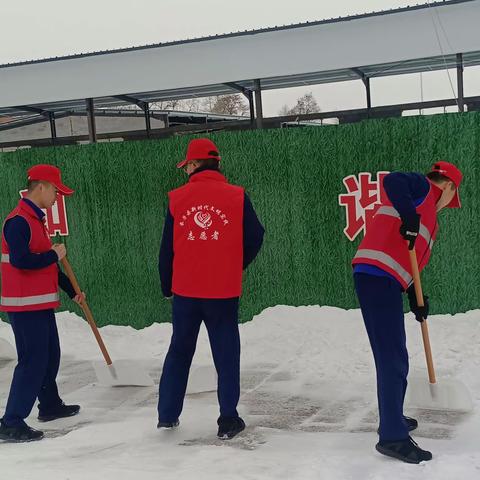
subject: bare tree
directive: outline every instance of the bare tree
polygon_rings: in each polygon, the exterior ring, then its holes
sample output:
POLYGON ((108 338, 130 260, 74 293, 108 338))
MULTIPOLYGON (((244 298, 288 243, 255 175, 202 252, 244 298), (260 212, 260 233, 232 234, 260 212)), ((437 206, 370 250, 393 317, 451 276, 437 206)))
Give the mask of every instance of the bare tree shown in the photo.
POLYGON ((295 106, 289 109, 285 104, 279 112, 279 115, 300 115, 312 113, 317 113, 321 111, 321 110, 312 92, 309 92, 298 98, 295 106))
POLYGON ((198 98, 189 98, 191 99, 162 101, 151 103, 150 108, 154 108, 162 110, 169 110, 191 112, 199 112, 203 111, 203 101, 198 98))
POLYGON ((181 105, 181 100, 177 99, 173 99, 171 100, 163 101, 159 101, 151 103, 150 106, 151 109, 168 110, 180 110, 179 106, 181 105))
POLYGON ((208 112, 227 115, 243 115, 247 113, 250 107, 245 102, 241 94, 232 94, 234 95, 229 95, 210 97, 205 97, 202 99, 195 98, 183 100, 173 100, 154 102, 150 104, 150 109, 170 110, 192 112, 208 112))
POLYGON ((193 99, 187 99, 182 101, 182 110, 189 112, 200 112, 201 110, 201 103, 200 99, 196 98, 191 98, 193 99))
POLYGON ((242 94, 235 94, 231 95, 225 95, 217 97, 216 98, 210 111, 213 113, 229 115, 243 115, 247 112, 249 108, 243 99, 242 94))
POLYGON ((204 97, 201 102, 201 110, 205 112, 211 112, 214 105, 216 101, 216 97, 204 97))

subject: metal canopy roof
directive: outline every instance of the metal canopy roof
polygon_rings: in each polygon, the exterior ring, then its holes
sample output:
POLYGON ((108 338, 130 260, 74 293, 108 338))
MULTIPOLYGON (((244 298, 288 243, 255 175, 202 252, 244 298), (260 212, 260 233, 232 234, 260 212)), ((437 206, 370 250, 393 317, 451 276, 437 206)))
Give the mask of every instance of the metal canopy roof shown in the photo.
POLYGON ((112 107, 127 103, 114 96, 125 95, 147 102, 238 93, 238 87, 254 90, 254 79, 260 79, 263 90, 353 80, 364 74, 369 78, 456 67, 457 53, 462 53, 465 66, 480 65, 480 36, 476 33, 480 22, 480 0, 450 0, 425 5, 296 25, 228 34, 170 43, 11 64, 0 65, 0 114, 23 115, 27 106, 50 112, 85 109, 85 98, 95 98, 95 107, 112 107))

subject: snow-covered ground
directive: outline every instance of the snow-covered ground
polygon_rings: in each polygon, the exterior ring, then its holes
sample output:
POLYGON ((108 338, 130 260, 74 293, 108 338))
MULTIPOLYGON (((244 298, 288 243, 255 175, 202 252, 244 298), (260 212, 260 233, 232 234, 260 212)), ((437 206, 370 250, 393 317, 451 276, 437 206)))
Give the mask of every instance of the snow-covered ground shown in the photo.
MULTIPOLYGON (((75 314, 61 313, 57 315, 63 350, 62 365, 58 380, 63 400, 82 405, 81 415, 45 424, 38 423, 33 412, 27 423, 45 431, 47 438, 40 442, 25 444, 0 444, 0 478, 25 480, 128 479, 323 479, 480 479, 480 374, 480 310, 453 316, 434 316, 429 322, 439 381, 446 377, 453 376, 464 382, 472 393, 475 409, 471 415, 412 410, 405 412, 419 418, 420 425, 414 436, 421 446, 434 452, 434 460, 419 466, 409 465, 380 456, 375 451, 377 420, 374 368, 360 312, 326 307, 277 307, 266 310, 251 322, 241 326, 242 346, 242 393, 239 410, 249 426, 244 433, 231 441, 216 440, 217 401, 214 391, 187 395, 180 427, 174 431, 157 431, 156 426, 157 387, 128 387, 110 388, 97 385, 91 361, 101 357, 87 324, 75 314)), ((106 327, 101 330, 114 359, 129 359, 149 372, 157 384, 171 331, 170 324, 156 324, 141 331, 125 327, 106 327)), ((418 323, 410 315, 406 322, 413 374, 424 375, 424 360, 418 323)), ((15 362, 0 360, 0 412, 4 410, 8 388, 15 362)), ((202 328, 194 364, 207 365, 212 361, 205 332, 202 328)), ((12 341, 10 326, 0 322, 0 338, 12 341)))

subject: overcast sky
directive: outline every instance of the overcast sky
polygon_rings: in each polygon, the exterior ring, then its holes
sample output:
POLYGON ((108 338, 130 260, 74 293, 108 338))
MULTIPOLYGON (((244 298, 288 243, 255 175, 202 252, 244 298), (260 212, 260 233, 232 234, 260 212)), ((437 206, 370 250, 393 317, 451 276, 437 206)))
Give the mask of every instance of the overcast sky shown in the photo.
MULTIPOLYGON (((417 2, 401 0, 174 0, 0 0, 0 64, 18 61, 155 43, 248 29, 309 21, 400 7, 417 2)), ((365 103, 363 84, 359 81, 332 85, 267 92, 264 97, 266 115, 276 115, 283 104, 293 104, 298 96, 307 91, 313 91, 323 111, 341 108, 364 107, 365 103)), ((401 80, 378 79, 371 83, 373 104, 397 103, 403 101, 417 101, 421 98, 420 75, 404 76, 401 80), (402 88, 395 87, 400 80, 402 88)), ((424 99, 452 97, 452 90, 446 72, 423 75, 424 99)), ((475 87, 478 77, 471 77, 466 73, 466 95, 479 94, 468 90, 475 87)))

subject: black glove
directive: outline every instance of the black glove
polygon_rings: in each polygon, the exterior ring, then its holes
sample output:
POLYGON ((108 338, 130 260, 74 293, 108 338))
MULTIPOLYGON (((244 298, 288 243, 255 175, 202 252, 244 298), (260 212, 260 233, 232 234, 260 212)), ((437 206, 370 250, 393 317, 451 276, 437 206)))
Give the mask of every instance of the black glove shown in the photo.
POLYGON ((422 322, 427 319, 429 312, 429 303, 428 296, 424 295, 423 298, 424 302, 424 306, 420 306, 418 305, 414 287, 414 284, 408 288, 406 292, 408 296, 410 307, 411 312, 415 314, 416 321, 422 322))
POLYGON ((400 233, 404 239, 409 242, 409 247, 408 245, 409 250, 413 250, 416 239, 417 239, 420 227, 420 215, 416 213, 407 219, 402 219, 402 223, 400 229, 400 233))

